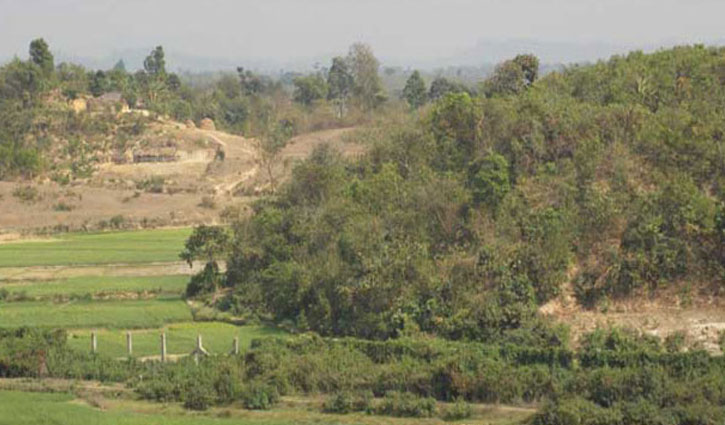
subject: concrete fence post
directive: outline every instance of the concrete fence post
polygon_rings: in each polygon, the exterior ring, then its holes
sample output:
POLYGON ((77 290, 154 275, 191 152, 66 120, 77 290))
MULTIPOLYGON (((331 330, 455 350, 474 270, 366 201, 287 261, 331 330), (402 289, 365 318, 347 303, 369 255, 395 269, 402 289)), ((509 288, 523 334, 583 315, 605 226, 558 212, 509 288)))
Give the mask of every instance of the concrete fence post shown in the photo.
POLYGON ((91 333, 91 350, 93 354, 97 353, 97 335, 95 331, 91 333))
POLYGON ((200 355, 201 356, 208 356, 209 354, 207 350, 203 347, 201 334, 197 334, 197 340, 196 347, 191 353, 194 357, 195 362, 198 364, 200 355))
POLYGON ((132 336, 131 332, 127 332, 126 334, 127 352, 129 356, 132 356, 133 352, 133 349, 132 336))
POLYGON ((167 347, 166 334, 162 332, 161 337, 161 362, 165 362, 166 361, 167 347))
POLYGON ((234 355, 238 355, 239 353, 239 337, 235 337, 233 341, 233 345, 232 354, 234 355))

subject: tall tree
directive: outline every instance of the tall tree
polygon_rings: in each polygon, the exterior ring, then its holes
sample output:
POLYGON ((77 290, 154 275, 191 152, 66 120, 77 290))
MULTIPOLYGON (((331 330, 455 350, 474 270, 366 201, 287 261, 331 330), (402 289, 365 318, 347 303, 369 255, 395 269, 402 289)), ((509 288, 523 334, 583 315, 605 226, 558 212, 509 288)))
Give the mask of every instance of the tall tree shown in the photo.
POLYGON ((92 95, 97 97, 102 95, 107 92, 108 86, 108 80, 105 72, 100 70, 99 70, 92 74, 89 86, 92 95))
POLYGON ((114 71, 120 71, 125 73, 126 72, 126 68, 125 63, 123 59, 119 59, 116 63, 113 68, 114 71))
POLYGON ((144 69, 147 74, 160 77, 166 75, 165 60, 165 54, 162 46, 158 46, 144 59, 144 69))
POLYGON ((368 111, 374 109, 387 99, 386 98, 378 72, 380 64, 369 45, 361 43, 356 43, 351 46, 348 57, 354 81, 354 93, 363 108, 368 111))
POLYGON ((266 86, 264 79, 260 76, 254 73, 250 70, 246 70, 242 67, 238 67, 237 70, 240 82, 242 93, 248 96, 252 95, 259 95, 265 90, 266 86))
POLYGON ((260 117, 260 127, 258 133, 259 144, 260 143, 262 162, 267 172, 272 192, 276 192, 276 179, 274 173, 274 166, 277 161, 277 157, 280 151, 287 145, 293 134, 292 124, 287 120, 280 118, 277 108, 274 104, 262 105, 263 112, 260 117))
POLYGON ((427 92, 425 83, 422 78, 419 71, 415 70, 411 75, 407 81, 402 94, 403 97, 408 103, 412 109, 417 109, 424 104, 425 104, 427 96, 427 92))
POLYGON ((533 55, 527 54, 525 55, 520 55, 497 66, 493 75, 485 84, 486 91, 489 96, 494 95, 509 95, 518 93, 530 86, 537 80, 539 71, 539 59, 533 55))
POLYGON ((295 101, 309 107, 314 101, 326 98, 328 89, 326 81, 318 73, 313 75, 305 76, 295 78, 293 82, 295 87, 293 97, 295 101))
POLYGON ((49 49, 49 46, 43 38, 39 38, 32 41, 29 48, 29 53, 31 61, 40 67, 44 74, 48 75, 53 72, 54 66, 54 58, 49 49))
POLYGON ((327 81, 328 87, 328 99, 333 101, 338 106, 338 117, 341 118, 345 113, 347 101, 353 89, 354 81, 347 62, 343 57, 334 57, 332 63, 332 65, 328 73, 328 77, 327 81))
POLYGON ((539 59, 535 56, 531 54, 522 54, 524 55, 519 55, 514 58, 513 62, 520 67, 524 75, 525 80, 527 85, 531 85, 537 80, 539 72, 539 59))
POLYGON ((428 95, 431 101, 435 101, 439 99, 449 93, 463 91, 461 87, 457 84, 453 83, 444 77, 440 76, 435 78, 431 84, 428 95))

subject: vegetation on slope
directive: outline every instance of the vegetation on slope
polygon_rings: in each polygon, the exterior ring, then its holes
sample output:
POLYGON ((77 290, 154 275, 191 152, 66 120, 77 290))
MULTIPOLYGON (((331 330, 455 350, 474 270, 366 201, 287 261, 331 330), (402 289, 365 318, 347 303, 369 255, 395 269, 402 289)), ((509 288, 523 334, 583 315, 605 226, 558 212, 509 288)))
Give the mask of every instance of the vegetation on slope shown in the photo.
POLYGON ((481 94, 450 93, 410 120, 360 135, 368 139, 369 153, 359 160, 347 161, 329 149, 320 149, 294 169, 291 181, 275 195, 256 202, 252 216, 232 222, 230 230, 199 227, 187 244, 185 255, 209 261, 210 268, 193 280, 187 292, 192 295, 227 285, 233 292, 218 304, 219 308, 286 321, 321 334, 382 338, 426 332, 452 339, 492 341, 520 331, 528 338, 556 339, 558 332, 543 325, 536 312, 540 305, 557 296, 565 283, 572 282, 579 302, 590 307, 609 297, 624 297, 688 282, 705 291, 719 292, 725 271, 725 144, 722 133, 725 99, 725 50, 694 45, 647 55, 635 53, 590 66, 572 67, 537 80, 536 58, 521 56, 500 66, 495 74, 481 86, 481 94), (213 264, 226 256, 228 272, 221 276, 213 264))

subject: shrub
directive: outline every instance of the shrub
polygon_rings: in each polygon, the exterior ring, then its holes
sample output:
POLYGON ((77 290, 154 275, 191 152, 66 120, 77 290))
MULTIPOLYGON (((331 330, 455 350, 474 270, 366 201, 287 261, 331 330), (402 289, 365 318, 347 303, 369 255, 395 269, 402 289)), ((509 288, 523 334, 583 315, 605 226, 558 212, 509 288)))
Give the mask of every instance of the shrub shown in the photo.
POLYGON ((62 212, 66 212, 71 211, 75 208, 73 205, 66 203, 62 201, 54 205, 53 210, 54 208, 54 211, 62 212))
POLYGON ((375 413, 382 415, 401 417, 433 417, 436 412, 436 404, 435 399, 429 397, 423 398, 410 393, 402 393, 393 391, 386 394, 384 398, 375 408, 375 413))
POLYGON ((472 415, 472 410, 471 405, 464 400, 465 399, 458 397, 453 404, 443 410, 442 414, 442 418, 447 421, 453 421, 470 418, 472 415))
POLYGON ((323 411, 329 413, 347 414, 353 412, 367 412, 371 411, 372 407, 373 394, 370 392, 356 392, 342 391, 330 396, 325 402, 323 406, 323 411))
POLYGON ((139 190, 143 190, 152 193, 163 193, 164 190, 165 180, 163 177, 158 176, 154 176, 149 179, 144 180, 140 182, 137 182, 136 187, 139 190))
POLYGON ((109 222, 109 226, 113 229, 120 229, 125 225, 126 221, 127 221, 125 217, 121 215, 117 215, 110 218, 109 222))
POLYGON ((666 350, 670 353, 674 353, 681 352, 685 346, 686 339, 686 335, 683 331, 679 331, 674 333, 667 336, 664 341, 664 345, 666 350))
POLYGON ((252 410, 267 410, 274 406, 279 400, 279 393, 276 388, 270 385, 258 381, 249 383, 243 391, 242 397, 245 408, 252 410))
POLYGON ((201 201, 198 205, 199 207, 209 209, 216 209, 217 205, 213 197, 207 196, 203 196, 205 197, 202 197, 201 201))
POLYGON ((35 203, 41 199, 39 192, 35 187, 29 186, 19 186, 13 190, 12 195, 17 198, 22 202, 27 203, 35 203))
POLYGON ((190 389, 187 392, 184 397, 184 407, 191 410, 205 411, 213 404, 215 397, 213 391, 209 388, 202 384, 197 383, 191 385, 190 389))

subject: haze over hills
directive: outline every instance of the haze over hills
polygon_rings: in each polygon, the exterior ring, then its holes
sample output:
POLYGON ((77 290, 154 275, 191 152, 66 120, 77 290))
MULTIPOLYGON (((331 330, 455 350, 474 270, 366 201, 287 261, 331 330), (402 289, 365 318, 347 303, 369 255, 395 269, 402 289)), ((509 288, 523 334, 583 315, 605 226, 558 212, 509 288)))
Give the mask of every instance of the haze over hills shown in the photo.
MULTIPOLYGON (((429 71, 451 67, 480 67, 491 70, 496 64, 522 53, 531 53, 540 58, 544 70, 567 64, 594 62, 607 59, 613 55, 624 54, 635 49, 650 52, 682 44, 693 44, 693 40, 676 39, 664 40, 659 43, 630 44, 609 42, 545 41, 524 38, 516 39, 481 39, 470 47, 464 47, 448 54, 426 59, 410 60, 393 56, 381 55, 380 59, 383 66, 398 67, 405 69, 419 69, 429 71)), ((227 56, 193 53, 170 45, 166 47, 171 70, 190 73, 234 70, 240 66, 260 72, 271 74, 286 72, 307 72, 321 66, 327 66, 333 57, 341 55, 345 51, 331 51, 325 54, 307 56, 303 55, 282 57, 254 57, 232 53, 227 56)), ((122 59, 129 71, 143 69, 143 60, 154 45, 152 40, 147 46, 130 48, 111 49, 110 53, 96 56, 79 54, 65 50, 55 52, 59 63, 64 62, 78 63, 90 69, 109 69, 122 59)), ((719 45, 725 43, 725 38, 702 42, 708 45, 719 45)), ((1 59, 4 63, 12 57, 6 56, 1 59)))

